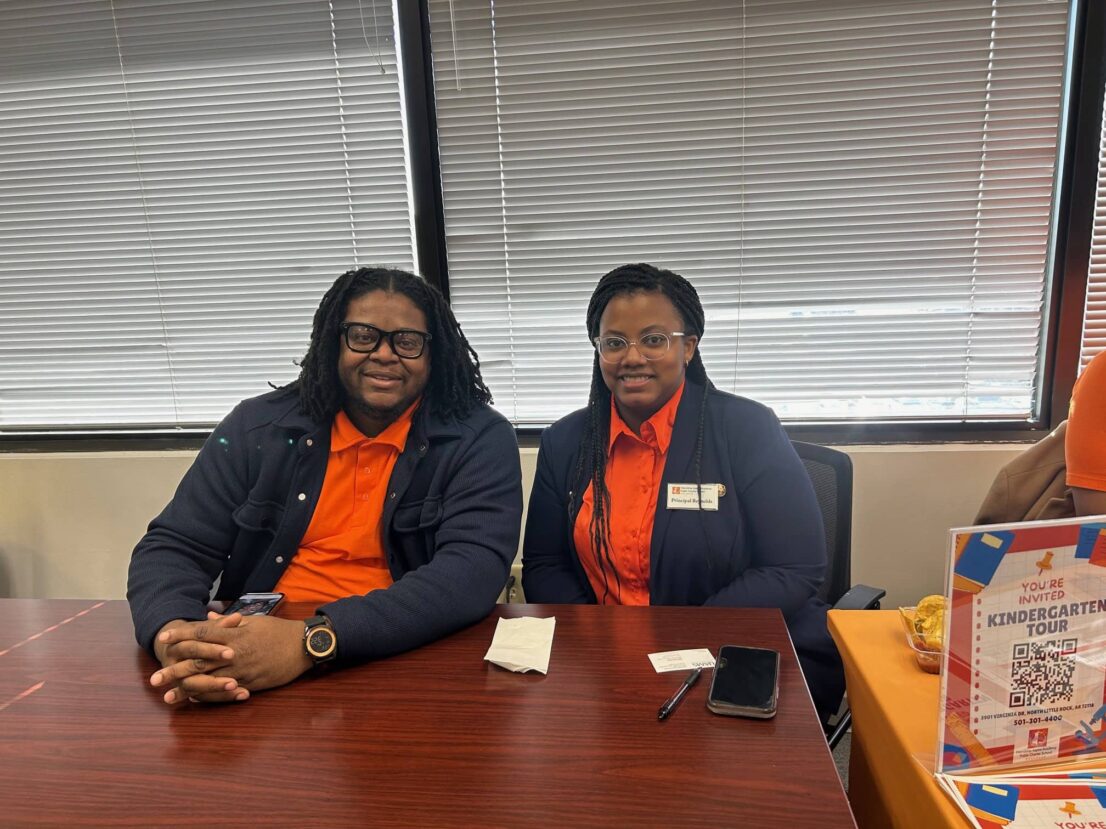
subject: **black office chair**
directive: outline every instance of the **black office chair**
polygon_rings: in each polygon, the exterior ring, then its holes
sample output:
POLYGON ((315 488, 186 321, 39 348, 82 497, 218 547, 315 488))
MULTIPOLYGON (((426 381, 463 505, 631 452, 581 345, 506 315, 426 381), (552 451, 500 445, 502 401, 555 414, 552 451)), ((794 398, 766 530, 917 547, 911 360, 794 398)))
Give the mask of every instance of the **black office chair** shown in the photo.
MULTIPOLYGON (((819 596, 835 609, 879 609, 881 598, 887 594, 885 590, 864 585, 851 585, 851 557, 852 465, 850 457, 844 452, 814 444, 792 441, 793 446, 803 463, 812 482, 822 516, 825 533, 827 560, 827 576, 819 591, 819 596)), ((846 706, 833 721, 824 724, 827 740, 831 749, 835 748, 851 725, 851 714, 846 706)))

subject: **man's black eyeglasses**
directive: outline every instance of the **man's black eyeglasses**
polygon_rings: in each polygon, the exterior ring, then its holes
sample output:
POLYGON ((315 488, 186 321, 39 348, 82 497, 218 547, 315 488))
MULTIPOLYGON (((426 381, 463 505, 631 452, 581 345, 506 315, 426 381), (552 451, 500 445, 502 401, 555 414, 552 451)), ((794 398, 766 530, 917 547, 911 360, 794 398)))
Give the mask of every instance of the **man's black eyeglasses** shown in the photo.
POLYGON ((339 328, 349 349, 354 352, 368 354, 374 353, 387 338, 392 351, 399 357, 406 359, 416 359, 421 356, 427 343, 432 337, 429 333, 411 329, 400 329, 392 331, 386 331, 369 324, 348 322, 340 324, 339 328))

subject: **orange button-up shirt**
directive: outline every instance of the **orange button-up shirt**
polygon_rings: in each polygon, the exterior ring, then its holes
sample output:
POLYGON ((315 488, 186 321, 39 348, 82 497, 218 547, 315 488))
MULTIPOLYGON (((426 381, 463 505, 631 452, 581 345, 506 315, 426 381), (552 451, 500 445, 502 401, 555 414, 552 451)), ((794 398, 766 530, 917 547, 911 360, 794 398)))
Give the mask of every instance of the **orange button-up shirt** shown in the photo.
POLYGON ((610 435, 605 480, 610 496, 610 509, 608 516, 610 562, 605 561, 601 570, 591 538, 591 521, 594 509, 593 486, 586 490, 574 527, 574 544, 596 596, 600 604, 648 605, 650 601, 650 547, 661 482, 679 403, 684 389, 683 383, 669 401, 641 426, 640 437, 628 427, 617 412, 613 398, 611 402, 610 435))
POLYGON ((388 486, 394 466, 405 445, 417 401, 376 437, 367 437, 358 430, 342 410, 336 415, 332 425, 329 457, 322 490, 310 523, 295 557, 288 566, 275 589, 291 601, 323 602, 366 593, 392 584, 392 577, 387 565, 383 543, 382 514, 388 486))

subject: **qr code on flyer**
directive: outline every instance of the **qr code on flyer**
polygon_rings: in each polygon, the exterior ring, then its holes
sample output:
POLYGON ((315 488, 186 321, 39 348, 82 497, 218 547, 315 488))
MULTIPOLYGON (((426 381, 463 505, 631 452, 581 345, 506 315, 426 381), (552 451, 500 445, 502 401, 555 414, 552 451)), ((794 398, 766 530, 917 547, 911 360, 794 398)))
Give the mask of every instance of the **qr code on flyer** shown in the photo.
POLYGON ((1075 637, 1039 642, 1020 642, 1013 645, 1010 681, 1010 708, 1029 707, 1072 700, 1073 693, 1073 681, 1076 664, 1075 657, 1078 641, 1075 637))

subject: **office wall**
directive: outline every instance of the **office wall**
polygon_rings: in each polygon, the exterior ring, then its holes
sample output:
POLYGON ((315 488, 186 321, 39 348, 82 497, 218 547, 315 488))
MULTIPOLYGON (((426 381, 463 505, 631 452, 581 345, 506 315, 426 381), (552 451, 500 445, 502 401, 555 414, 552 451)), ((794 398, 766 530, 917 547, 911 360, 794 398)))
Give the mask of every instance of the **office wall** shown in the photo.
MULTIPOLYGON (((123 597, 129 552, 151 518, 163 507, 192 459, 194 452, 130 452, 124 453, 0 454, 0 597, 123 597)), ((890 604, 912 603, 922 594, 942 590, 948 527, 969 523, 995 472, 1023 447, 1015 445, 947 445, 931 446, 848 447, 855 469, 853 580, 886 587, 890 604)), ((536 448, 521 449, 527 493, 534 471, 536 448)))

